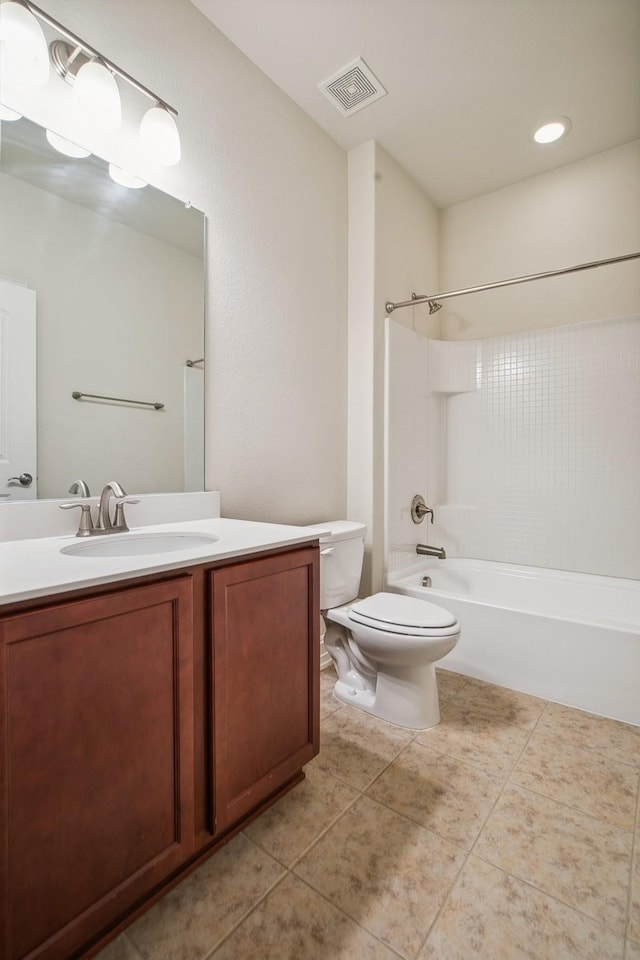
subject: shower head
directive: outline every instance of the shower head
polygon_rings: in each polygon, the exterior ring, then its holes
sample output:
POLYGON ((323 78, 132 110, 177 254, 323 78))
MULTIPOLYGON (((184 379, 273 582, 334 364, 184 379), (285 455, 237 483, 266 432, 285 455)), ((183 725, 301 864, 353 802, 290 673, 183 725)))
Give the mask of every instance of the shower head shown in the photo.
POLYGON ((429 309, 429 315, 432 315, 441 309, 443 305, 435 300, 432 299, 428 301, 429 309))

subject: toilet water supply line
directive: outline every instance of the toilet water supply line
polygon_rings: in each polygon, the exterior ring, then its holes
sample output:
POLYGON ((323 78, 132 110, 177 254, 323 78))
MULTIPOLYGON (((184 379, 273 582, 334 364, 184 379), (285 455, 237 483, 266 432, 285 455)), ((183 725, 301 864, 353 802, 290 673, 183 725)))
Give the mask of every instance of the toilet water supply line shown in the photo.
POLYGON ((396 309, 428 302, 430 315, 442 308, 441 300, 464 295, 512 285, 586 270, 639 258, 640 252, 635 252, 611 258, 594 261, 556 270, 513 278, 496 282, 450 291, 435 295, 420 295, 413 293, 410 300, 395 302, 388 301, 385 305, 386 311, 389 315, 396 309))

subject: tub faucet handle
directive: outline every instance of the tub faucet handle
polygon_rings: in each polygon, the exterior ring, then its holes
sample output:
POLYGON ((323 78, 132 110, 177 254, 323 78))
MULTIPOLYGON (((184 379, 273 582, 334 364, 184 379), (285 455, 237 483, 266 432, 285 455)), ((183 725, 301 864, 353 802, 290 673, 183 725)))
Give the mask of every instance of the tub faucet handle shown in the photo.
POLYGON ((430 522, 434 524, 434 511, 426 505, 424 498, 420 495, 416 495, 413 499, 411 505, 411 516, 414 523, 421 523, 426 515, 430 515, 430 522))

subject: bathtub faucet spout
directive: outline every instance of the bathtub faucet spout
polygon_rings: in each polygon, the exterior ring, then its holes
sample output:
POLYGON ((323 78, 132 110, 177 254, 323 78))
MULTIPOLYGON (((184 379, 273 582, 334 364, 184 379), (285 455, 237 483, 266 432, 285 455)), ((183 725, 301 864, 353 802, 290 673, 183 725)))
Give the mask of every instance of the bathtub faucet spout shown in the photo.
POLYGON ((444 548, 433 547, 433 546, 422 544, 417 544, 416 549, 416 553, 422 555, 434 556, 440 559, 446 559, 446 554, 444 548))

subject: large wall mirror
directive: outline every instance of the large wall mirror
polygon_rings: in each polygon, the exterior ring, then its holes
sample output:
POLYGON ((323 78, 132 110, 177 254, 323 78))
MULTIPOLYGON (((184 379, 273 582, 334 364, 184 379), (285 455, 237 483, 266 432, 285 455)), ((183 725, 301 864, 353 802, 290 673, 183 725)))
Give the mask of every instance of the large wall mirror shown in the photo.
POLYGON ((130 494, 204 489, 204 261, 205 219, 202 213, 148 185, 136 190, 119 185, 110 177, 107 163, 94 156, 73 160, 51 148, 41 127, 24 118, 2 124, 0 153, 0 504, 12 499, 65 497, 74 481, 84 480, 95 495, 109 479, 118 479, 130 494))

